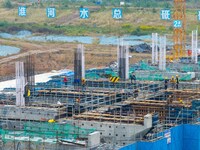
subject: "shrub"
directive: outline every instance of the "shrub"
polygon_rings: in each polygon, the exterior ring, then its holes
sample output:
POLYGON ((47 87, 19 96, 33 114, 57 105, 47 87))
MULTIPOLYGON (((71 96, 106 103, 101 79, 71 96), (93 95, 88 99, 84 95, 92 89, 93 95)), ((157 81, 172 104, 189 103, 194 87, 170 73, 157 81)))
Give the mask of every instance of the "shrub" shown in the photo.
POLYGON ((10 0, 6 0, 3 4, 3 6, 6 8, 10 8, 8 9, 13 8, 13 6, 10 0))

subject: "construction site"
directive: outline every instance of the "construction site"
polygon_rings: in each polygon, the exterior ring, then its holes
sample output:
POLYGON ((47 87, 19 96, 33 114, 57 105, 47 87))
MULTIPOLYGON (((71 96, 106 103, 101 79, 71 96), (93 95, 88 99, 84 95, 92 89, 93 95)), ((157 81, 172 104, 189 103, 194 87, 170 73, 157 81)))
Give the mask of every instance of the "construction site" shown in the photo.
POLYGON ((200 150, 200 55, 198 47, 198 30, 192 31, 192 36, 186 35, 186 0, 174 0, 173 13, 173 20, 182 22, 182 26, 173 29, 173 45, 170 50, 166 50, 168 41, 167 36, 152 32, 151 51, 148 58, 136 62, 138 55, 130 52, 130 45, 126 38, 119 38, 116 46, 112 46, 111 51, 103 50, 97 51, 89 49, 87 45, 77 44, 76 47, 63 48, 58 50, 50 49, 46 51, 38 51, 5 57, 0 60, 0 150, 83 150, 145 150, 149 149, 156 150, 200 150), (58 56, 62 54, 67 67, 62 70, 56 70, 51 63, 54 56, 58 56), (40 74, 39 66, 44 66, 44 64, 49 65, 52 71, 49 73, 40 74), (186 48, 186 42, 190 44, 191 51, 186 48), (5 75, 8 68, 9 76, 5 75), (45 60, 40 62, 39 58, 45 60))

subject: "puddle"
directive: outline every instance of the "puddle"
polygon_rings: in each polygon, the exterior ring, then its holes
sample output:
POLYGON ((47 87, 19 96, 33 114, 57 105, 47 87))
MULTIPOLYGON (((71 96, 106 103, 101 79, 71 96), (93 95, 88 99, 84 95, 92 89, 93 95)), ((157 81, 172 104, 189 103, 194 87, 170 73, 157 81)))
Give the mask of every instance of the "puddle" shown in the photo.
POLYGON ((0 45, 0 56, 5 56, 15 54, 20 52, 20 48, 10 46, 0 45))
MULTIPOLYGON (((35 36, 29 31, 24 30, 14 34, 4 33, 0 33, 0 37, 10 39, 15 38, 24 39, 30 41, 49 42, 47 41, 62 42, 76 42, 86 44, 92 44, 94 40, 99 39, 99 44, 104 45, 118 45, 118 37, 116 36, 101 36, 97 37, 85 36, 74 36, 56 35, 47 35, 35 36)), ((130 45, 136 45, 149 41, 151 42, 151 37, 150 35, 142 36, 138 36, 130 35, 132 36, 127 36, 121 37, 124 39, 124 43, 126 43, 130 45)))
POLYGON ((93 38, 88 36, 67 36, 53 35, 49 35, 47 36, 34 36, 27 38, 27 40, 34 41, 40 41, 45 42, 49 41, 62 42, 76 42, 88 44, 91 44, 93 40, 93 38))
POLYGON ((32 33, 31 32, 26 30, 21 30, 23 31, 20 31, 15 34, 4 33, 0 33, 0 37, 3 38, 10 39, 14 38, 18 38, 21 39, 26 38, 32 35, 32 33))

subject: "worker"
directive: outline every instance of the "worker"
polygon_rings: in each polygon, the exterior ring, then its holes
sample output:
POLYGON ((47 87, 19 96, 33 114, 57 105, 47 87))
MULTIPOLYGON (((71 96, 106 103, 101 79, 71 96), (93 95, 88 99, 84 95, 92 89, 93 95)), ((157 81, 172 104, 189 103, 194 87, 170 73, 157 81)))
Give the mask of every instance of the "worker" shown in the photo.
POLYGON ((139 90, 137 89, 133 91, 134 100, 138 97, 139 93, 139 90))
POLYGON ((180 98, 178 98, 178 101, 182 104, 183 104, 183 100, 180 98))
POLYGON ((76 98, 76 103, 80 103, 80 98, 76 98))
POLYGON ((165 90, 167 90, 168 86, 168 81, 169 81, 167 77, 166 76, 164 82, 165 90))
POLYGON ((81 81, 82 85, 82 91, 85 90, 86 90, 86 81, 83 77, 81 81))
POLYGON ((176 89, 180 88, 179 87, 179 79, 177 74, 176 76, 176 89))
POLYGON ((31 92, 28 85, 25 85, 24 91, 25 89, 24 93, 24 97, 30 97, 31 93, 31 92))
POLYGON ((130 76, 131 82, 132 85, 134 79, 134 84, 136 81, 136 77, 133 72, 130 76))
POLYGON ((173 75, 170 81, 172 89, 175 89, 175 84, 176 82, 174 77, 173 75))
POLYGON ((63 80, 65 86, 67 86, 67 84, 68 80, 66 76, 65 76, 63 80))

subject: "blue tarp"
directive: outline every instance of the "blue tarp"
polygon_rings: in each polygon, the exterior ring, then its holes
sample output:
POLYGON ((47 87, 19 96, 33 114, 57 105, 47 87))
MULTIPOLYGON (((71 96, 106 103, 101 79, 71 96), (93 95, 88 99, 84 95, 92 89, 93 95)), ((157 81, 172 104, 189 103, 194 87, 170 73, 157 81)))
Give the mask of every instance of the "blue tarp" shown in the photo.
MULTIPOLYGON (((165 137, 159 140, 152 142, 139 142, 128 145, 124 147, 120 148, 120 150, 200 150, 200 125, 192 125, 184 124, 186 125, 182 125, 169 129, 171 141, 170 143, 167 143, 167 138, 165 138, 165 137)), ((164 133, 160 133, 160 135, 165 135, 165 131, 164 133)))

